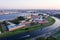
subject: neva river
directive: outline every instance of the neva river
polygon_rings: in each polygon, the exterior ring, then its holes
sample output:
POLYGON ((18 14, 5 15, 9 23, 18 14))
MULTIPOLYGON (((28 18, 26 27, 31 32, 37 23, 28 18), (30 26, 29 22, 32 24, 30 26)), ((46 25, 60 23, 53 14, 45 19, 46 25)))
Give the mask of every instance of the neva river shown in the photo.
MULTIPOLYGON (((6 14, 0 15, 0 20, 8 20, 15 19, 17 17, 21 16, 25 16, 29 14, 32 14, 30 13, 15 13, 11 14, 6 14)), ((38 13, 33 13, 36 14, 40 14, 38 13)))
POLYGON ((17 13, 13 14, 6 14, 0 15, 0 20, 8 20, 13 19, 19 16, 29 15, 28 14, 30 13, 17 13))

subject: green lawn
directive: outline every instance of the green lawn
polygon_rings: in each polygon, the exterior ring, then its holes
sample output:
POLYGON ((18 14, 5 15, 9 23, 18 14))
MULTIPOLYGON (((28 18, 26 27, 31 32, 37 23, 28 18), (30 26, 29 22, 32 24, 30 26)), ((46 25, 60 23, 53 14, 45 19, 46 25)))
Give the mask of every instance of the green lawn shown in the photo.
POLYGON ((53 36, 56 37, 57 40, 60 40, 60 37, 55 36, 59 34, 60 34, 60 32, 55 33, 53 36))
POLYGON ((37 40, 57 40, 56 37, 51 36, 46 38, 44 37, 39 37, 35 39, 37 40))
MULTIPOLYGON (((54 37, 58 40, 60 40, 60 37, 56 36, 56 35, 60 34, 60 32, 58 32, 52 35, 54 37)), ((58 28, 60 28, 59 26, 58 28)))
POLYGON ((60 37, 58 37, 54 35, 53 36, 58 40, 60 40, 60 37))
POLYGON ((28 28, 28 30, 26 30, 22 28, 9 32, 4 33, 0 35, 0 37, 6 37, 17 34, 25 32, 34 30, 39 29, 43 27, 45 27, 53 24, 55 21, 53 18, 49 17, 46 19, 50 21, 49 22, 48 24, 39 25, 35 25, 28 28))
POLYGON ((3 30, 1 26, 0 27, 0 31, 3 32, 3 30))

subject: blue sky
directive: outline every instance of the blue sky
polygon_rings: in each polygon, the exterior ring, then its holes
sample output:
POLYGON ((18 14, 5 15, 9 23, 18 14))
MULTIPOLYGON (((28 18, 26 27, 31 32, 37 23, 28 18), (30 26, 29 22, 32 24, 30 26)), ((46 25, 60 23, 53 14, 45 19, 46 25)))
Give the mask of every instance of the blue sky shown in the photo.
POLYGON ((0 0, 0 9, 4 9, 2 8, 7 9, 5 8, 10 9, 60 9, 60 0, 0 0))

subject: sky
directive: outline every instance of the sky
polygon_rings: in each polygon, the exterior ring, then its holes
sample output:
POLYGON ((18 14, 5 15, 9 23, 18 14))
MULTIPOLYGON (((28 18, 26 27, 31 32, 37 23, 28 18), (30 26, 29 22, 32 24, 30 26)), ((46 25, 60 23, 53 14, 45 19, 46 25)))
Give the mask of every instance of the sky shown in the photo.
POLYGON ((60 9, 60 0, 0 0, 0 9, 60 9))

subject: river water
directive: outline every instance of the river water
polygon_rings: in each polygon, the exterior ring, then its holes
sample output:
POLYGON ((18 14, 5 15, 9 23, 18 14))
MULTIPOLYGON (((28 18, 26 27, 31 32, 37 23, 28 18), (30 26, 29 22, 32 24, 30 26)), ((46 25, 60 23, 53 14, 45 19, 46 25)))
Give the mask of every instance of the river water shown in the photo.
POLYGON ((6 14, 0 15, 0 20, 8 20, 13 19, 19 16, 22 16, 30 14, 28 13, 16 13, 12 14, 6 14))

